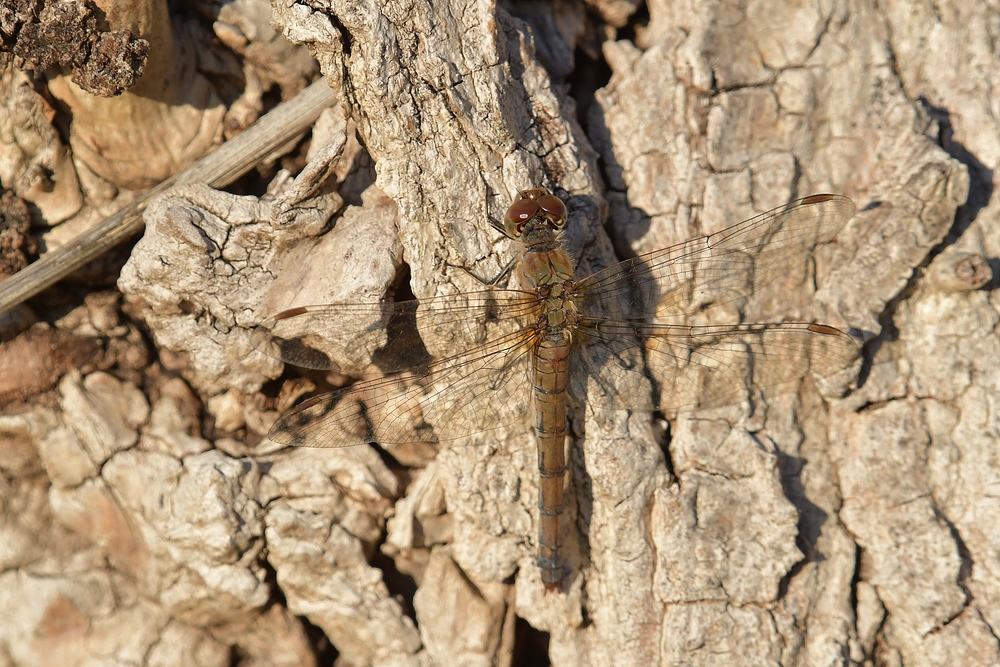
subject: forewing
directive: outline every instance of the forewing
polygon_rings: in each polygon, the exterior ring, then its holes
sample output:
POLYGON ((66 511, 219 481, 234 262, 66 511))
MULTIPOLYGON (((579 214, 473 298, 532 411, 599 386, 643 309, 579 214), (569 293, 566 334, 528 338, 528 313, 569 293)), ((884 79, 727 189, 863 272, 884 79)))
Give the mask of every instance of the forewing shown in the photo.
POLYGON ((504 427, 523 420, 531 406, 530 353, 537 333, 528 329, 503 336, 460 354, 431 363, 421 375, 402 375, 357 383, 342 390, 310 399, 282 416, 271 429, 268 437, 281 444, 316 447, 340 447, 376 442, 382 444, 447 441, 504 427))
POLYGON ((583 343, 581 354, 588 373, 613 408, 656 409, 669 413, 686 406, 715 407, 737 403, 745 399, 751 386, 780 393, 791 383, 810 373, 822 377, 843 369, 857 357, 859 346, 847 333, 825 325, 802 323, 767 323, 709 326, 662 325, 591 319, 579 328, 579 337, 583 343), (659 396, 653 396, 641 360, 643 356, 649 373, 659 387, 659 396))
POLYGON ((581 310, 587 316, 642 320, 655 315, 660 321, 687 322, 691 313, 710 304, 730 303, 759 292, 763 286, 787 276, 816 246, 831 241, 855 212, 851 199, 837 195, 814 195, 762 214, 716 233, 641 255, 598 272, 577 283, 581 310))
POLYGON ((367 371, 373 362, 382 373, 406 370, 422 373, 431 360, 432 349, 446 349, 450 354, 483 341, 487 329, 494 323, 510 323, 508 329, 527 324, 537 305, 536 299, 529 293, 512 290, 487 290, 479 292, 443 296, 416 301, 373 303, 347 303, 297 307, 282 312, 258 325, 253 332, 251 344, 265 354, 297 366, 321 370, 335 370, 347 375, 358 376, 367 371))

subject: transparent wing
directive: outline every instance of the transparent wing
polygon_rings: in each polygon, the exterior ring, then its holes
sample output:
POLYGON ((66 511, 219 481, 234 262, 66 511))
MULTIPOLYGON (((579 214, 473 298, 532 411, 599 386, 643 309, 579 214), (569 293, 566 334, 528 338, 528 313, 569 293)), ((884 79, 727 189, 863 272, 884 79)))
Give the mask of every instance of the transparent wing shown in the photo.
POLYGON ((830 241, 854 214, 855 208, 851 200, 843 196, 824 194, 804 198, 732 226, 719 232, 638 256, 593 274, 577 283, 580 308, 585 315, 596 317, 608 316, 641 320, 656 315, 659 320, 686 322, 689 314, 710 304, 730 303, 760 292, 763 286, 787 276, 817 246, 830 241))
MULTIPOLYGON (((584 319, 578 329, 579 358, 610 407, 673 409, 685 405, 713 406, 740 401, 749 386, 774 387, 794 380, 811 370, 822 374, 847 364, 858 348, 848 335, 824 325, 790 323, 689 326, 689 314, 710 304, 729 303, 750 295, 789 272, 815 246, 830 240, 854 213, 852 201, 835 195, 816 195, 758 216, 718 233, 647 254, 600 271, 576 284, 577 302, 584 319), (649 396, 646 368, 662 389, 659 397, 649 396)), ((280 443, 325 447, 346 446, 375 441, 387 444, 451 439, 491 430, 524 418, 531 405, 530 351, 539 333, 533 328, 541 313, 538 295, 510 290, 491 290, 409 302, 377 304, 336 304, 290 309, 259 325, 253 343, 268 354, 297 365, 358 375, 374 363, 384 373, 407 369, 411 372, 356 384, 341 391, 311 399, 279 419, 269 435, 280 443), (459 351, 435 362, 430 354, 440 349, 459 351), (436 350, 427 350, 424 337, 435 342, 436 350)))
POLYGON ((383 444, 446 441, 493 430, 523 420, 531 407, 530 354, 537 332, 529 329, 506 335, 457 355, 432 363, 419 375, 401 375, 360 382, 342 390, 310 399, 282 416, 271 429, 268 437, 281 444, 316 447, 341 447, 376 442, 383 444))
POLYGON ((347 303, 297 307, 282 312, 258 325, 253 332, 250 344, 265 354, 297 366, 321 370, 336 370, 347 375, 359 376, 374 363, 383 374, 407 369, 422 373, 432 358, 424 342, 427 337, 439 348, 453 352, 483 342, 487 327, 495 323, 510 322, 508 329, 527 325, 538 306, 536 297, 528 292, 495 289, 485 291, 444 296, 415 301, 375 303, 347 303))
POLYGON ((707 326, 663 325, 602 320, 585 322, 578 331, 583 344, 580 351, 581 360, 606 404, 613 408, 657 409, 670 413, 684 406, 715 407, 737 403, 747 397, 748 387, 779 390, 809 373, 824 376, 846 367, 858 355, 859 345, 847 334, 827 325, 803 323, 765 323, 707 326), (659 396, 653 396, 647 380, 646 369, 659 387, 659 396))

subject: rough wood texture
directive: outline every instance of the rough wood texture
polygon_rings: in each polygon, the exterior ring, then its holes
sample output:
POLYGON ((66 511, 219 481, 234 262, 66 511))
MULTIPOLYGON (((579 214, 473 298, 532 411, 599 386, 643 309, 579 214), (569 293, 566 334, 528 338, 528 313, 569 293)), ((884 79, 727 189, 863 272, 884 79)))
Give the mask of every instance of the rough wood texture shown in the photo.
MULTIPOLYGON (((548 657, 554 665, 983 665, 1000 663, 999 461, 1000 351, 996 257, 1000 256, 1000 206, 991 201, 992 175, 1000 164, 1000 118, 990 93, 1000 81, 991 5, 847 2, 649 2, 649 22, 619 40, 576 1, 525 9, 525 22, 488 2, 274 1, 275 18, 290 39, 308 44, 346 108, 325 114, 314 133, 309 165, 293 184, 277 178, 264 199, 185 185, 149 208, 145 233, 118 284, 151 332, 164 366, 185 378, 73 373, 64 375, 50 404, 1 418, 0 640, 14 664, 66 664, 81 654, 93 663, 230 665, 233 648, 245 664, 314 664, 301 615, 328 636, 344 664, 530 664, 540 646, 514 631, 517 616, 548 634, 548 657), (804 194, 835 191, 854 197, 860 211, 839 236, 784 283, 754 297, 749 317, 817 320, 852 331, 866 342, 864 362, 744 406, 682 413, 668 425, 647 415, 572 406, 565 536, 566 590, 545 594, 534 560, 538 476, 531 428, 515 424, 484 445, 392 450, 393 463, 370 448, 276 451, 257 439, 277 413, 325 378, 291 380, 268 402, 254 393, 282 369, 250 348, 250 330, 263 317, 294 305, 383 298, 396 288, 405 263, 417 299, 477 288, 471 275, 496 275, 514 249, 489 228, 520 188, 554 186, 570 206, 569 246, 581 276, 628 256, 708 233, 804 194), (588 107, 584 129, 565 78, 596 43, 612 74, 588 107), (201 407, 215 424, 211 441, 199 429, 201 407)), ((588 2, 609 25, 626 24, 633 2, 588 2)), ((127 338, 96 306, 74 328, 127 338)), ((455 345, 446 332, 421 332, 432 354, 455 345)), ((358 345, 350 362, 364 369, 372 348, 358 345)))

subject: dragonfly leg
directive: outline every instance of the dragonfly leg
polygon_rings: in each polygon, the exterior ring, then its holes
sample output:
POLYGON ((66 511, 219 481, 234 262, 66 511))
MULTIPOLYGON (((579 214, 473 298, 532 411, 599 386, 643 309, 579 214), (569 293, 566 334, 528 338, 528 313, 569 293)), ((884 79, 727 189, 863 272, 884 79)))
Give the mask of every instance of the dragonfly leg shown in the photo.
POLYGON ((446 266, 461 269, 481 284, 488 287, 495 287, 507 277, 508 277, 516 264, 519 258, 515 257, 505 265, 498 275, 491 279, 487 280, 479 276, 465 266, 445 262, 446 266))

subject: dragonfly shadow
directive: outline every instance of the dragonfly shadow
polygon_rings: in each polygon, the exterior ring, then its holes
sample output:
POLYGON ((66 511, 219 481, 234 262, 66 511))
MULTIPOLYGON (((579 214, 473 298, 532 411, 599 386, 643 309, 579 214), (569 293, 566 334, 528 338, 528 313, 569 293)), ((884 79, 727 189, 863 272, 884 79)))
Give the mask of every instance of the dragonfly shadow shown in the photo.
POLYGON ((410 268, 405 263, 395 282, 396 287, 393 291, 393 301, 397 303, 404 302, 414 304, 413 308, 399 308, 393 311, 384 327, 386 334, 386 344, 376 349, 372 355, 372 364, 385 374, 402 370, 419 375, 426 374, 428 365, 435 359, 429 352, 421 336, 416 317, 417 303, 410 287, 410 268))
POLYGON ((326 352, 310 345, 301 339, 295 338, 283 338, 273 334, 270 339, 276 348, 280 358, 293 358, 301 360, 301 366, 312 369, 319 368, 329 368, 332 364, 332 360, 326 352))
POLYGON ((798 514, 796 545, 805 556, 789 568, 778 584, 778 600, 782 600, 787 593, 790 584, 809 563, 819 563, 828 559, 818 546, 823 527, 829 518, 828 513, 808 498, 801 476, 806 461, 800 457, 787 455, 776 449, 781 482, 785 497, 795 506, 798 514))

